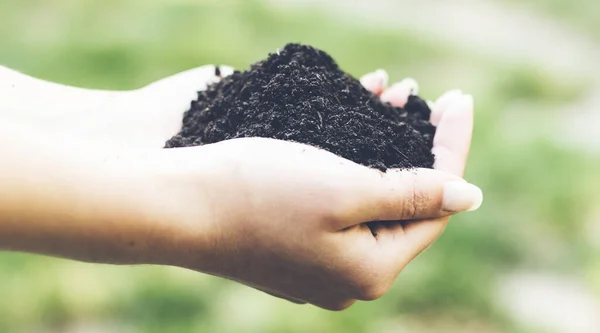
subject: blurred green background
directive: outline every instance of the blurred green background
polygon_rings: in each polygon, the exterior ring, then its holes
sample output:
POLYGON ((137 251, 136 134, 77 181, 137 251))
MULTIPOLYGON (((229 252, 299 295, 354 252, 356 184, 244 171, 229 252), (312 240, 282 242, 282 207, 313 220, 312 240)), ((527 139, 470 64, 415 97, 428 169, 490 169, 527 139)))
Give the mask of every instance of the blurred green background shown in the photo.
POLYGON ((358 304, 346 311, 338 313, 289 304, 240 285, 174 268, 101 266, 24 254, 0 253, 0 332, 350 332, 462 332, 583 333, 600 332, 600 217, 599 196, 600 140, 592 123, 600 124, 598 97, 600 93, 600 8, 596 0, 569 1, 501 0, 471 1, 311 1, 89 0, 0 0, 0 64, 39 78, 89 88, 118 89, 138 88, 160 78, 208 63, 229 64, 241 70, 291 41, 310 44, 328 51, 345 70, 356 76, 384 67, 393 81, 409 76, 421 82, 421 95, 432 100, 448 89, 459 88, 476 96, 476 127, 467 179, 483 188, 486 200, 480 211, 454 218, 442 238, 403 271, 392 291, 378 301, 358 304))

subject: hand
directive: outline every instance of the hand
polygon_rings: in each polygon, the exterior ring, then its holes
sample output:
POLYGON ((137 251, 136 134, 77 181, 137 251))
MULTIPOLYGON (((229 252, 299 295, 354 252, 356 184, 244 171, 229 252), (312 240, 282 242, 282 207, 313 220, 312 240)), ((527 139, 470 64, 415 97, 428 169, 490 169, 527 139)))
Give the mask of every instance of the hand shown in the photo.
MULTIPOLYGON (((432 110, 430 122, 437 127, 432 150, 435 156, 434 169, 450 173, 462 177, 466 164, 470 148, 473 128, 474 108, 472 96, 463 94, 460 90, 452 90, 445 93, 435 102, 427 102, 432 110)), ((360 79, 364 87, 378 95, 383 102, 387 102, 393 105, 402 107, 407 103, 409 95, 418 93, 418 84, 414 79, 408 78, 397 83, 386 89, 388 74, 382 70, 365 75, 360 79)))
POLYGON ((164 147, 165 142, 180 131, 183 113, 189 109, 191 101, 197 98, 197 92, 205 88, 208 84, 232 73, 233 69, 227 66, 219 66, 220 77, 216 76, 215 66, 207 65, 180 73, 155 82, 140 89, 125 91, 107 91, 76 88, 32 78, 0 66, 0 121, 15 123, 20 126, 25 126, 63 146, 75 146, 84 150, 94 150, 98 153, 110 155, 117 152, 139 152, 164 147))
MULTIPOLYGON (((153 160, 142 163, 153 168, 173 192, 168 192, 169 200, 182 205, 178 210, 188 217, 176 223, 180 226, 176 244, 171 250, 171 259, 162 264, 176 265, 231 279, 274 295, 299 303, 307 302, 331 310, 345 309, 358 300, 374 300, 385 294, 403 268, 438 237, 452 214, 477 208, 481 203, 481 193, 479 189, 462 181, 457 175, 462 174, 469 146, 472 123, 472 99, 451 91, 435 103, 433 119, 439 125, 435 140, 436 170, 393 171, 383 174, 313 147, 269 139, 236 139, 206 146, 165 150, 152 154, 153 160), (371 221, 393 221, 364 224, 371 221)), ((407 97, 415 83, 409 79, 382 92, 382 97, 396 104, 407 97)))
MULTIPOLYGON (((457 176, 463 176, 471 144, 474 118, 474 108, 472 96, 462 94, 461 90, 452 90, 445 93, 434 102, 428 102, 432 110, 430 121, 437 127, 432 150, 435 156, 434 169, 457 176)), ((418 85, 416 81, 409 78, 401 81, 387 88, 388 75, 385 71, 379 70, 361 77, 361 81, 366 88, 380 96, 381 100, 401 107, 405 105, 409 95, 418 93, 418 85)), ((413 222, 405 228, 416 234, 422 243, 424 248, 430 245, 443 231, 449 220, 449 216, 436 219, 429 219, 413 222)))
MULTIPOLYGON (((258 139, 233 140, 203 147, 163 150, 158 148, 177 131, 182 114, 198 88, 191 71, 138 90, 129 92, 98 92, 66 87, 40 82, 32 85, 40 91, 39 105, 12 103, 23 106, 11 120, 24 120, 41 134, 44 129, 67 145, 78 141, 81 148, 115 151, 145 151, 149 160, 139 157, 111 162, 133 169, 135 175, 158 172, 160 183, 142 182, 163 187, 163 200, 147 207, 146 219, 156 215, 174 222, 163 224, 163 232, 146 231, 157 249, 146 261, 181 266, 229 278, 281 297, 300 302, 309 302, 328 309, 344 309, 357 300, 375 299, 384 294, 400 271, 441 233, 452 213, 476 208, 481 202, 481 191, 448 174, 432 170, 380 173, 314 148, 276 140, 258 139), (376 220, 404 220, 404 223, 377 223, 368 228, 363 223, 376 220), (193 82, 185 92, 172 82, 193 82), (53 122, 34 123, 38 115, 53 122), (141 125, 138 121, 142 115, 149 121, 141 125), (161 250, 172 253, 165 260, 161 250), (44 114, 44 101, 50 112, 44 114)), ((468 153, 472 127, 472 100, 455 91, 446 94, 433 105, 432 122, 439 124, 435 140, 436 169, 458 175, 462 174, 468 153)), ((405 81, 384 91, 384 76, 377 72, 371 89, 393 104, 401 105, 415 85, 413 81, 405 81)), ((8 94, 8 102, 27 100, 26 94, 8 94)), ((155 186, 149 189, 155 197, 155 186)), ((123 223, 125 230, 134 229, 123 223)), ((362 83, 369 88, 367 79, 362 83)))
POLYGON ((181 228, 171 260, 162 264, 176 265, 231 279, 287 299, 314 304, 327 309, 337 310, 346 308, 357 300, 372 300, 381 297, 387 291, 403 268, 435 239, 446 219, 439 219, 461 211, 476 209, 481 202, 481 191, 458 177, 434 170, 392 171, 385 174, 353 163, 322 150, 289 142, 256 138, 231 140, 206 146, 160 151, 161 158, 143 163, 157 169, 168 188, 169 201, 178 202, 180 214, 188 218, 177 223, 181 228), (363 223, 370 221, 404 221, 400 223, 376 223, 370 228, 363 223))

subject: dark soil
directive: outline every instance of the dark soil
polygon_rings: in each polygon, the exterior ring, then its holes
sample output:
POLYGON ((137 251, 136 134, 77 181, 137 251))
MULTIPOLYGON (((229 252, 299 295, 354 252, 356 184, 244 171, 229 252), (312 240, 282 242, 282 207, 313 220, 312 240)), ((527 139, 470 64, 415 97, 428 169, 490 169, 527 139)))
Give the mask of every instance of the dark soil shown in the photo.
POLYGON ((306 45, 288 44, 280 53, 270 54, 267 59, 251 66, 250 70, 235 73, 208 87, 206 91, 199 92, 197 100, 192 102, 190 110, 185 113, 181 132, 166 142, 166 148, 194 146, 208 144, 230 139, 246 137, 266 137, 312 145, 329 151, 357 163, 384 171, 390 168, 432 167, 434 160, 431 150, 435 127, 429 123, 430 110, 425 102, 416 96, 411 96, 405 108, 394 107, 380 101, 378 97, 364 89, 358 80, 343 72, 329 54, 306 45))

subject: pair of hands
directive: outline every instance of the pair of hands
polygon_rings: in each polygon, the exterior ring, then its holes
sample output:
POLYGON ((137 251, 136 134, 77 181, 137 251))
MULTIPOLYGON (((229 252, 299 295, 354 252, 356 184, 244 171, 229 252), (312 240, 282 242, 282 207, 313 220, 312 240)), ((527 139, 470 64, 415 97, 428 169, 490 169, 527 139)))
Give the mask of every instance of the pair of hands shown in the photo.
MULTIPOLYGON (((478 208, 481 203, 481 191, 461 179, 468 155, 473 124, 473 100, 459 91, 449 91, 432 104, 432 122, 438 127, 434 142, 435 170, 388 171, 384 174, 313 147, 289 142, 256 138, 230 140, 206 146, 174 149, 162 149, 165 141, 178 132, 183 114, 198 91, 216 79, 214 66, 204 66, 160 81, 138 90, 123 92, 92 91, 56 85, 41 81, 29 81, 14 85, 11 96, 21 107, 5 114, 5 118, 26 125, 65 149, 72 149, 93 158, 107 168, 128 169, 147 176, 150 184, 165 193, 156 196, 165 210, 174 212, 169 231, 162 236, 168 246, 159 248, 164 254, 149 253, 137 263, 175 265, 234 280, 278 297, 299 303, 309 303, 331 310, 345 309, 358 300, 374 300, 385 294, 403 268, 440 235, 452 214, 478 208), (32 90, 38 89, 36 100, 27 101, 32 90), (370 221, 405 221, 373 223, 370 228, 364 224, 370 221)), ((387 88, 387 75, 381 70, 360 79, 364 86, 394 105, 402 106, 417 87, 414 81, 406 80, 387 88)), ((221 66, 221 74, 229 74, 233 69, 221 66)))

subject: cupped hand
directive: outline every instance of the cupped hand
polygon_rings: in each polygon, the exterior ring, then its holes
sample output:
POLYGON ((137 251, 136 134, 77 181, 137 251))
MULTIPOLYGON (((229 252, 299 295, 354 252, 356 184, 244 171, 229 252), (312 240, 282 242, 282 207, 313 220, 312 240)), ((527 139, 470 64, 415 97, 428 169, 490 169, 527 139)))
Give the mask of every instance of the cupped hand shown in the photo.
MULTIPOLYGON (((177 223, 181 235, 172 250, 172 260, 165 262, 234 280, 273 295, 298 303, 309 303, 331 310, 345 309, 358 300, 374 300, 384 295, 407 264, 433 243, 446 227, 450 214, 475 209, 481 204, 481 191, 461 179, 469 151, 473 122, 473 99, 456 90, 443 95, 435 103, 430 102, 432 112, 431 121, 437 128, 433 150, 436 157, 434 170, 389 171, 385 174, 359 165, 319 149, 294 143, 256 138, 232 140, 201 147, 158 150, 169 137, 176 133, 190 97, 161 98, 161 106, 156 108, 153 132, 140 127, 136 133, 146 139, 137 141, 151 152, 153 161, 146 163, 159 173, 175 191, 169 199, 183 206, 178 210, 185 213, 177 223)), ((410 94, 418 94, 418 84, 410 78, 386 88, 387 74, 381 70, 361 78, 362 85, 394 106, 404 106, 410 94)), ((195 95, 193 73, 189 72, 160 81, 137 92, 146 101, 160 92, 171 91, 173 97, 186 86, 190 96, 195 95)), ((116 136, 116 142, 126 146, 130 138, 116 136)), ((121 122, 125 134, 135 123, 121 122)))
POLYGON ((386 293, 401 270, 434 239, 429 222, 460 212, 476 209, 482 203, 481 190, 458 177, 432 169, 390 170, 385 173, 356 164, 323 150, 301 144, 262 138, 245 138, 230 140, 205 146, 162 150, 143 164, 151 167, 163 184, 169 202, 176 203, 179 220, 173 223, 180 227, 170 258, 165 264, 181 266, 237 281, 277 296, 298 302, 307 302, 328 309, 337 310, 346 308, 357 300, 374 300, 386 293))
MULTIPOLYGON (((162 150, 164 142, 178 132, 183 114, 200 89, 217 79, 214 66, 204 66, 160 81, 141 89, 127 92, 90 91, 54 85, 50 92, 45 82, 36 82, 41 97, 24 107, 11 120, 21 120, 65 145, 75 145, 84 150, 97 150, 108 155, 123 153, 142 173, 151 171, 166 194, 161 207, 177 207, 173 216, 173 234, 170 259, 160 263, 180 266, 232 279, 277 296, 301 303, 308 302, 327 309, 337 310, 346 308, 358 300, 371 300, 381 297, 390 287, 401 270, 440 235, 452 214, 477 208, 481 203, 481 191, 461 179, 469 150, 473 121, 473 101, 459 91, 450 91, 432 104, 432 121, 438 128, 434 140, 435 170, 390 171, 385 174, 356 164, 319 149, 294 143, 265 139, 237 139, 201 147, 162 150)), ((360 79, 364 86, 392 104, 402 106, 417 88, 415 80, 406 80, 386 88, 387 75, 381 70, 360 79)), ((27 100, 27 96, 15 93, 10 98, 27 100)), ((229 68, 221 67, 221 74, 232 72, 229 68)), ((112 161, 121 165, 128 159, 112 161)))
MULTIPOLYGON (((434 141, 435 169, 393 170, 383 173, 357 164, 320 149, 295 143, 259 138, 236 139, 200 147, 161 150, 149 163, 174 190, 170 198, 184 207, 180 209, 187 218, 180 220, 182 237, 173 248, 172 264, 231 279, 279 297, 298 303, 309 303, 331 310, 345 309, 358 300, 373 300, 385 295, 402 269, 438 237, 453 214, 478 208, 482 200, 481 190, 460 178, 466 162, 471 137, 473 110, 472 98, 452 90, 432 104, 432 120, 438 127, 434 141)), ((408 79, 385 89, 385 75, 377 72, 374 79, 364 79, 362 84, 385 100, 400 107, 417 88, 416 81, 408 79)))

